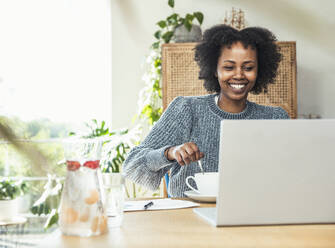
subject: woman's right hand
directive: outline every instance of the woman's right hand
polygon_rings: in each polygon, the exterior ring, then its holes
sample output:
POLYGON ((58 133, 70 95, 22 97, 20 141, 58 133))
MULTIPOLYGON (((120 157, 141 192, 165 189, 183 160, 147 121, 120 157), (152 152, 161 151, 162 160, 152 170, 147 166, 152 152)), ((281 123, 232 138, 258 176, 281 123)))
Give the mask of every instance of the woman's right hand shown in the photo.
POLYGON ((168 160, 175 160, 181 165, 187 165, 191 163, 199 160, 204 157, 204 153, 200 151, 198 147, 195 143, 191 142, 190 142, 177 146, 171 147, 167 149, 165 154, 168 160))

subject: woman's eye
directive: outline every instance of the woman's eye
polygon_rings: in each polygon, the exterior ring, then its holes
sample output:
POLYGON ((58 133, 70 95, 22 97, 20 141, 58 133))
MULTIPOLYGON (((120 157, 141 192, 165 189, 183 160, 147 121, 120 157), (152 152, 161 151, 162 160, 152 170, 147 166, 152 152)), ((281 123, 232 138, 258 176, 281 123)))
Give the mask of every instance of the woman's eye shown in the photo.
POLYGON ((224 66, 224 69, 227 70, 233 70, 233 67, 231 66, 224 66))
POLYGON ((244 69, 245 71, 249 71, 253 70, 253 67, 245 67, 244 69))

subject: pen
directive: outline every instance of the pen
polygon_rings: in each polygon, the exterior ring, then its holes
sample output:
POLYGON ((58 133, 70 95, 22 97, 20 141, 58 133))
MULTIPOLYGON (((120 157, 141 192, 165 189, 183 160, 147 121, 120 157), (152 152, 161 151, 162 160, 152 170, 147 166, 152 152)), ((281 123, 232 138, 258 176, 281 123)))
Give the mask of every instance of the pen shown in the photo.
POLYGON ((150 202, 144 205, 144 210, 146 210, 154 204, 153 201, 150 201, 150 202))

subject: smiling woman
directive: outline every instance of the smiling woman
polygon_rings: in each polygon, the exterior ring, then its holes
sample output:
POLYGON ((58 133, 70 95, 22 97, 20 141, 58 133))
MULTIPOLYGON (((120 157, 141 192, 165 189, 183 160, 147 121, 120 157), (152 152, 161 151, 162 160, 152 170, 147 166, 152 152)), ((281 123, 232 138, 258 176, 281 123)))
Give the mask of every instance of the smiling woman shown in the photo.
POLYGON ((239 31, 225 25, 219 25, 206 30, 203 38, 195 50, 195 58, 200 68, 199 78, 204 80, 204 86, 208 92, 214 92, 215 94, 191 97, 178 97, 174 99, 144 141, 138 146, 131 150, 124 164, 123 171, 125 176, 152 189, 156 189, 166 172, 170 170, 169 194, 174 197, 185 197, 184 192, 188 190, 185 182, 186 178, 200 172, 197 162, 201 158, 204 172, 218 172, 219 137, 221 119, 285 119, 289 118, 287 113, 281 107, 274 107, 264 106, 248 101, 247 97, 249 92, 259 93, 266 90, 268 84, 274 82, 280 58, 275 37, 270 31, 262 28, 248 28, 239 31))
POLYGON ((276 38, 269 30, 258 27, 250 27, 239 31, 231 27, 224 25, 217 25, 206 31, 202 42, 196 48, 195 58, 200 68, 199 78, 205 80, 204 85, 207 91, 220 93, 220 99, 219 103, 221 108, 225 105, 225 108, 238 104, 233 102, 223 104, 227 99, 229 92, 225 86, 232 88, 232 83, 235 83, 234 89, 242 89, 243 85, 247 86, 244 91, 242 106, 236 110, 239 112, 244 109, 248 93, 252 92, 256 94, 267 91, 268 84, 274 83, 281 56, 279 49, 275 42, 276 38))

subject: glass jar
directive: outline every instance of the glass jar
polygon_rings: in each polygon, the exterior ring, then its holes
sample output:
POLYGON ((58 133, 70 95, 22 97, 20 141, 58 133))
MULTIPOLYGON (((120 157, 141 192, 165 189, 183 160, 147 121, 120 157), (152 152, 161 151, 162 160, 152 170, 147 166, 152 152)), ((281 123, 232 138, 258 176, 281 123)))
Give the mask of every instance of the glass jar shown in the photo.
POLYGON ((61 232, 66 235, 86 236, 84 237, 99 235, 108 232, 106 209, 105 208, 105 195, 99 166, 102 142, 98 140, 77 140, 64 141, 64 149, 67 169, 67 173, 62 193, 59 216, 59 224, 61 232))

